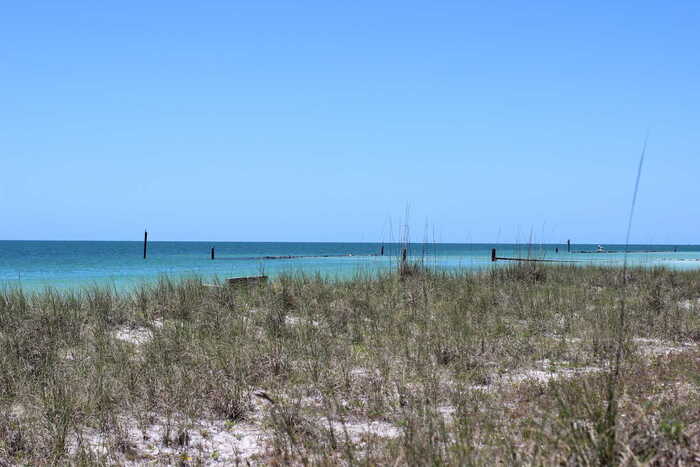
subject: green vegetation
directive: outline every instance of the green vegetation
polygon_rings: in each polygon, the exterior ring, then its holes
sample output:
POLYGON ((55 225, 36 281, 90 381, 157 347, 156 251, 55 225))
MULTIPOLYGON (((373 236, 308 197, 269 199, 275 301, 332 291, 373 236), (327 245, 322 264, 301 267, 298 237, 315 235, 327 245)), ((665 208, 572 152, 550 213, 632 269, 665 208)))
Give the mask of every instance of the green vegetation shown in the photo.
POLYGON ((285 277, 252 289, 205 285, 197 279, 174 282, 166 278, 126 294, 101 287, 64 293, 48 290, 34 295, 11 289, 0 293, 0 464, 74 463, 79 464, 214 464, 251 463, 436 465, 551 464, 687 465, 700 462, 700 273, 651 269, 630 269, 623 291, 620 269, 525 264, 482 272, 437 272, 414 267, 397 274, 335 282, 318 277, 285 277), (620 378, 610 377, 620 348, 620 378), (623 294, 626 308, 622 330, 618 325, 623 294))

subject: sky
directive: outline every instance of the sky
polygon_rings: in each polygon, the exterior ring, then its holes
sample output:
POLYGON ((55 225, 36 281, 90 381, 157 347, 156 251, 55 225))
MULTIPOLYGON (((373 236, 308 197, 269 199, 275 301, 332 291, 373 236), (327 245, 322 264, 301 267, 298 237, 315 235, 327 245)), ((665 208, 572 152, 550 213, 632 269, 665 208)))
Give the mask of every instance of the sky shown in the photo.
POLYGON ((0 19, 0 239, 140 240, 147 226, 151 240, 284 241, 388 241, 398 239, 401 226, 409 225, 411 239, 445 242, 536 242, 623 243, 644 136, 649 136, 631 237, 632 243, 700 243, 700 2, 414 1, 91 1, 47 1, 4 2, 0 19))

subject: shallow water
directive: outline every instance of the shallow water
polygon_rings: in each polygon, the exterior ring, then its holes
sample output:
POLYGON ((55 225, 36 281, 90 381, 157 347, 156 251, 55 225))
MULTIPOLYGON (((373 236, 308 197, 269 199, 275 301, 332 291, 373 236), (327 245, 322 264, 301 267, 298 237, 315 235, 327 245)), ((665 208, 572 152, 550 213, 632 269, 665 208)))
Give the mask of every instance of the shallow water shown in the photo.
MULTIPOLYGON (((118 289, 127 289, 144 282, 154 281, 163 273, 173 277, 197 276, 222 278, 265 274, 275 276, 284 273, 320 274, 332 278, 347 278, 357 274, 374 273, 397 266, 401 249, 400 244, 384 244, 384 256, 379 256, 381 243, 342 243, 174 242, 148 242, 148 258, 143 260, 143 242, 81 241, 0 241, 0 287, 20 286, 25 289, 36 290, 49 286, 61 289, 99 284, 113 286, 118 289), (286 259, 261 259, 267 256, 298 256, 286 259), (216 260, 210 260, 210 248, 216 247, 216 260)), ((496 248, 498 256, 573 261, 577 264, 622 265, 625 253, 578 253, 578 251, 595 251, 597 245, 572 245, 573 253, 566 253, 566 245, 539 245, 533 246, 506 244, 411 244, 409 252, 412 259, 421 258, 427 266, 454 269, 475 269, 493 267, 490 248, 496 248)), ((659 266, 682 269, 700 268, 700 246, 678 245, 631 245, 628 257, 629 265, 652 267, 659 266)), ((624 245, 603 245, 606 250, 623 251, 624 245)), ((505 265, 506 261, 498 261, 496 265, 505 265)))

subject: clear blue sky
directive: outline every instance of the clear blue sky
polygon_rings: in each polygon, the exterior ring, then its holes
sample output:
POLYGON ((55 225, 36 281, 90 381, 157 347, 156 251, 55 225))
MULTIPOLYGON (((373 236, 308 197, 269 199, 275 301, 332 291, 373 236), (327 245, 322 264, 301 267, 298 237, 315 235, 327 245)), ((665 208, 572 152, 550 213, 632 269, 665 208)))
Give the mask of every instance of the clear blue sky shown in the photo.
POLYGON ((630 2, 309 1, 165 2, 47 0, 3 3, 0 24, 0 239, 139 239, 146 224, 154 240, 388 241, 390 220, 394 236, 408 204, 413 241, 424 238, 427 223, 430 241, 525 241, 532 231, 537 241, 623 242, 638 158, 647 128, 651 131, 632 242, 700 243, 700 1, 630 2))

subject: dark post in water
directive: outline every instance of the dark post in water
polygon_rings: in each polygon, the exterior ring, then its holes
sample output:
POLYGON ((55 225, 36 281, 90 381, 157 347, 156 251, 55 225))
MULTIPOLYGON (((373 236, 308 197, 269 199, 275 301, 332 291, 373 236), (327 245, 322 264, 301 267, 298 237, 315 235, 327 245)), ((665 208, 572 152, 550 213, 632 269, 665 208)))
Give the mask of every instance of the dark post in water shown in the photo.
POLYGON ((384 245, 382 245, 380 251, 380 256, 383 256, 384 254, 384 245))
POLYGON ((405 264, 407 259, 407 250, 408 249, 404 248, 402 250, 402 264, 405 264))
POLYGON ((496 250, 494 247, 491 251, 491 260, 492 262, 496 262, 497 257, 496 256, 496 250))
POLYGON ((215 258, 215 249, 213 246, 211 249, 211 260, 214 260, 215 258))
POLYGON ((143 254, 143 258, 146 259, 147 255, 147 244, 148 236, 147 229, 144 233, 144 237, 143 254))
POLYGON ((569 240, 567 240, 567 252, 571 253, 571 241, 569 240))

